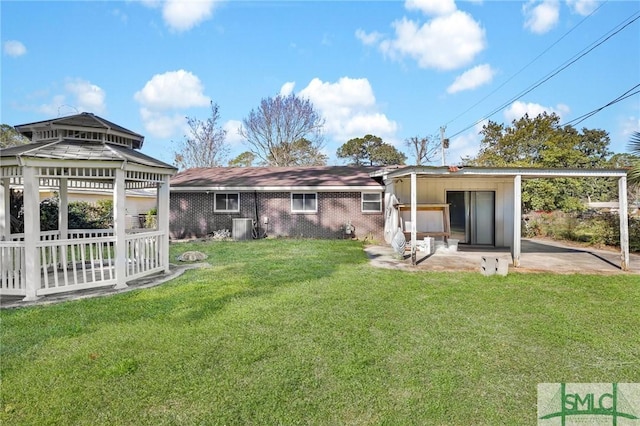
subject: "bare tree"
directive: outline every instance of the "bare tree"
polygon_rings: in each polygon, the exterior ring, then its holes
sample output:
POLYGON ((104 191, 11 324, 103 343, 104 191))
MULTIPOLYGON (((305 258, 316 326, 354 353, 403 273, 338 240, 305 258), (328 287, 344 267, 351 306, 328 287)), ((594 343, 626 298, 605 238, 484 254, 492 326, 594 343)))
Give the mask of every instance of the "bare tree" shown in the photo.
POLYGON ((245 119, 239 133, 246 141, 251 151, 257 158, 260 163, 272 166, 287 166, 316 164, 323 145, 323 131, 324 121, 309 100, 299 98, 292 94, 287 96, 278 95, 274 98, 269 97, 262 100, 259 107, 251 111, 245 119), (300 148, 304 148, 304 158, 300 157, 300 148), (306 141, 302 147, 299 141, 306 141), (306 159, 311 163, 307 164, 306 159))
POLYGON ((225 143, 226 135, 226 130, 222 129, 218 124, 219 118, 219 106, 215 103, 211 101, 211 117, 204 121, 194 118, 187 117, 187 121, 189 128, 189 134, 185 136, 185 140, 179 145, 178 149, 174 154, 174 162, 180 169, 184 169, 196 167, 213 167, 220 166, 224 163, 229 152, 229 146, 225 143))
POLYGON ((436 141, 434 137, 422 137, 414 136, 405 140, 405 144, 410 150, 415 159, 415 165, 424 165, 433 161, 434 157, 439 154, 440 142, 436 141))

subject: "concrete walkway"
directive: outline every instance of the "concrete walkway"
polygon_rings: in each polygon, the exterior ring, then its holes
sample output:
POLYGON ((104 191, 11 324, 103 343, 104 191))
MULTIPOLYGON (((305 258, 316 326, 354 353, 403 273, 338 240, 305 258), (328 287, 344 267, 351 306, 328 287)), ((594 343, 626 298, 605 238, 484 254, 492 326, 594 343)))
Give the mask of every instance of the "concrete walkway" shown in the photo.
POLYGON ((457 252, 439 251, 429 256, 422 252, 417 251, 417 264, 412 266, 409 253, 405 254, 404 259, 399 259, 390 246, 367 246, 365 250, 374 266, 387 268, 420 271, 480 271, 482 256, 506 259, 509 263, 509 272, 543 272, 565 274, 640 274, 640 255, 630 254, 630 260, 629 271, 621 271, 620 266, 621 255, 619 251, 586 247, 573 246, 555 241, 523 239, 520 267, 514 269, 509 249, 472 247, 460 245, 457 252))

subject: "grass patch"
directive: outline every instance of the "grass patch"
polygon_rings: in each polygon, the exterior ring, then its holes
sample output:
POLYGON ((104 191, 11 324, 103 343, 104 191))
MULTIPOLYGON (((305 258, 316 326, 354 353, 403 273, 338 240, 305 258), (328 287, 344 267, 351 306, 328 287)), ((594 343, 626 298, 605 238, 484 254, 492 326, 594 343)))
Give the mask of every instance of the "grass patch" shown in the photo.
POLYGON ((3 424, 156 424, 536 424, 536 384, 543 382, 640 382, 640 345, 637 339, 640 287, 637 275, 608 276, 511 274, 506 277, 485 277, 476 273, 419 273, 371 268, 358 241, 262 240, 249 242, 192 243, 172 245, 172 256, 190 249, 208 253, 209 269, 192 270, 161 287, 56 305, 2 311, 0 370, 2 381, 0 420, 3 424))

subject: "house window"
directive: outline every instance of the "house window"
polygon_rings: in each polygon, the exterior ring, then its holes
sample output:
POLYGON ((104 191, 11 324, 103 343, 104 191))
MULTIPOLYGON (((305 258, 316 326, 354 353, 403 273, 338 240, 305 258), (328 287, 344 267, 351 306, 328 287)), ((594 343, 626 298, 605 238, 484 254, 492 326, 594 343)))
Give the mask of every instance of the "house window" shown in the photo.
POLYGON ((291 211, 295 213, 296 212, 302 212, 306 213, 311 212, 317 212, 317 193, 291 193, 291 211))
POLYGON ((215 193, 215 199, 214 212, 239 212, 239 193, 215 193))
POLYGON ((361 208, 363 212, 382 212, 382 193, 377 192, 375 193, 367 193, 363 192, 361 197, 362 201, 361 208))

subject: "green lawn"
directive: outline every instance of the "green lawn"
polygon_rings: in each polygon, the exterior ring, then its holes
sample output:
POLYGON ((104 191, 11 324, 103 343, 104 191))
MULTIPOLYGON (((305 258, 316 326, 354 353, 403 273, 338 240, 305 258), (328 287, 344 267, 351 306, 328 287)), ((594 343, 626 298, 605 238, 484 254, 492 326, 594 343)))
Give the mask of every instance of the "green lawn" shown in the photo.
POLYGON ((595 276, 512 274, 506 277, 485 277, 478 273, 418 273, 377 269, 369 266, 360 243, 351 241, 265 240, 248 242, 198 243, 172 245, 172 256, 189 248, 207 252, 211 268, 187 271, 183 276, 159 287, 116 295, 49 306, 1 311, 0 373, 2 378, 0 420, 3 425, 82 424, 86 425, 241 424, 448 424, 536 424, 536 384, 543 382, 640 382, 640 345, 637 332, 640 326, 640 280, 637 275, 595 276))

